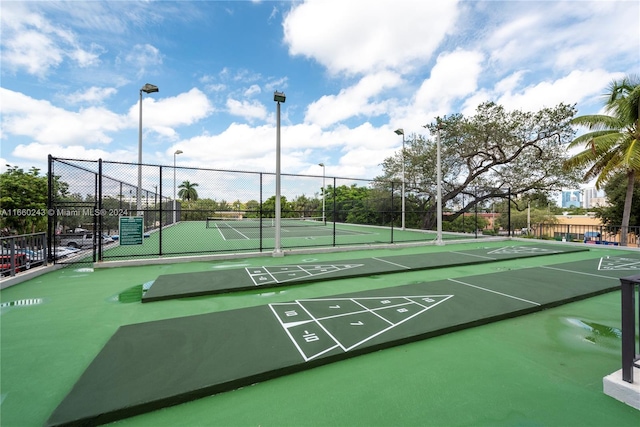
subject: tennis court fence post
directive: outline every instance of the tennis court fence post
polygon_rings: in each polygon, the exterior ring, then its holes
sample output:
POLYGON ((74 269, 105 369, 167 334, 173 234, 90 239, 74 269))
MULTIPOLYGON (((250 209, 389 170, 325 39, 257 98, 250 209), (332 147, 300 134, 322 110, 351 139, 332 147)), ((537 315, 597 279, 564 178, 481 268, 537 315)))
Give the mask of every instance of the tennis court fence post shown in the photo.
POLYGON ((637 363, 640 359, 640 355, 637 351, 640 346, 640 339, 636 343, 636 318, 640 325, 640 305, 636 307, 636 293, 640 291, 640 274, 628 277, 621 278, 621 301, 622 345, 622 380, 630 383, 634 383, 633 372, 634 367, 640 367, 637 363))

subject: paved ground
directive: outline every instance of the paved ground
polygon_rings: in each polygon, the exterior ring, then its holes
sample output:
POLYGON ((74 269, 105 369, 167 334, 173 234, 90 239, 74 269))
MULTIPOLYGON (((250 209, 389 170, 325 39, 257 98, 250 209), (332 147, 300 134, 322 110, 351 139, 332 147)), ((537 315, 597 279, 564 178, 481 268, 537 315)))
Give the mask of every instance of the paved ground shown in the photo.
MULTIPOLYGON (((618 427, 637 427, 639 412, 602 393, 602 378, 620 368, 620 291, 615 291, 576 302, 379 351, 287 375, 230 392, 220 393, 114 422, 117 427, 179 426, 301 426, 318 427, 351 425, 444 427, 538 425, 597 427, 614 424, 618 427)), ((160 275, 308 263, 332 264, 345 259, 402 255, 422 255, 428 257, 438 252, 503 247, 505 242, 470 241, 438 247, 426 246, 315 254, 289 254, 284 258, 264 257, 102 269, 81 266, 59 269, 0 292, 0 424, 4 427, 42 426, 119 329, 131 325, 322 298, 357 294, 367 291, 381 292, 387 288, 479 276, 541 267, 593 259, 601 260, 599 272, 585 271, 585 277, 614 269, 620 277, 638 273, 638 250, 591 246, 589 251, 423 270, 331 280, 290 286, 178 299, 140 305, 142 289, 160 275)), ((453 303, 456 295, 393 329, 428 318, 453 303)), ((293 351, 290 356, 305 366, 322 363, 318 357, 306 362, 289 337, 293 351)), ((269 307, 275 330, 289 336, 269 307)), ((516 246, 527 244, 521 240, 507 243, 516 246)), ((355 347, 345 357, 358 354, 355 347)))
POLYGON ((263 305, 247 308, 123 326, 119 328, 48 420, 47 425, 62 425, 79 422, 104 423, 236 388, 283 375, 390 347, 524 314, 618 289, 620 276, 640 268, 640 257, 612 256, 573 262, 391 287, 361 292, 263 305))

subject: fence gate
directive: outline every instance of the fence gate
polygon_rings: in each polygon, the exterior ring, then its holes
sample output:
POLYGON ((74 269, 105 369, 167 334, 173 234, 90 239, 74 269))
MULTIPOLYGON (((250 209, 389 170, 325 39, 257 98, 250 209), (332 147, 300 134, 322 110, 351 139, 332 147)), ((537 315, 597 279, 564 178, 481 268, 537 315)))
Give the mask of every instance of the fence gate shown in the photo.
POLYGON ((96 262, 100 246, 99 235, 101 237, 100 216, 95 214, 100 211, 98 203, 99 175, 97 169, 99 162, 84 161, 82 165, 73 164, 61 159, 55 159, 49 156, 49 184, 48 207, 49 211, 48 236, 48 248, 49 260, 57 264, 65 264, 90 263, 96 262))

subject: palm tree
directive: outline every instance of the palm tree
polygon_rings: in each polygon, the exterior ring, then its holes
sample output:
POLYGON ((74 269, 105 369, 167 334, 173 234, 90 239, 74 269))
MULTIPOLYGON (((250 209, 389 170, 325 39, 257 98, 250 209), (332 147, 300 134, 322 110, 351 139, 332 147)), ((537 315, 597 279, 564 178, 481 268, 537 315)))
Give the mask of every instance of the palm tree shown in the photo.
POLYGON ((609 86, 606 96, 605 111, 608 115, 601 114, 580 116, 573 119, 571 123, 587 127, 591 132, 587 133, 576 138, 569 144, 568 148, 583 147, 583 151, 579 152, 564 163, 564 168, 587 168, 583 178, 588 181, 596 177, 596 185, 598 189, 617 173, 624 172, 627 178, 627 187, 621 227, 621 245, 626 245, 635 178, 636 174, 640 174, 640 78, 636 76, 628 76, 619 81, 613 81, 609 86))
POLYGON ((196 201, 198 198, 198 194, 195 188, 199 185, 196 183, 192 183, 188 181, 184 181, 177 187, 181 190, 178 192, 178 196, 184 201, 196 201))

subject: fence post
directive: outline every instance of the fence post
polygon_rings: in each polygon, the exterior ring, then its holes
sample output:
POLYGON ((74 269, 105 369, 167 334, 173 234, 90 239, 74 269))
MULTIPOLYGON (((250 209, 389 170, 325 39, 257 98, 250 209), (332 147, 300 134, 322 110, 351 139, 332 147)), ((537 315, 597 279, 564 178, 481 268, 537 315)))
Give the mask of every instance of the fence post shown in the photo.
POLYGON ((98 233, 93 233, 98 235, 98 252, 97 261, 103 261, 103 237, 103 213, 102 187, 103 165, 101 157, 98 161, 98 209, 99 214, 97 219, 98 221, 98 233))
POLYGON ((507 207, 508 218, 507 222, 508 226, 508 232, 507 237, 511 237, 511 190, 509 186, 508 191, 508 209, 507 207))
POLYGON ((52 243, 55 238, 54 234, 55 230, 56 213, 53 209, 53 198, 54 192, 53 185, 54 181, 53 176, 53 158, 51 154, 48 154, 48 187, 47 206, 48 210, 47 231, 48 238, 47 243, 46 255, 45 262, 54 262, 53 258, 52 243))
MULTIPOLYGON (((163 184, 162 186, 163 180, 163 166, 159 166, 159 187, 160 195, 159 214, 160 220, 158 232, 159 234, 159 249, 158 247, 159 257, 164 253, 162 249, 163 245, 162 235, 163 237, 163 217, 162 212, 163 212, 162 208, 163 204, 162 199, 163 201, 163 184)), ((175 200, 172 200, 172 205, 175 210, 176 206, 175 200)), ((174 209, 173 213, 172 218, 175 218, 176 213, 174 209)), ((171 226, 175 226, 174 222, 171 226)), ((143 235, 143 241, 144 239, 144 233, 143 235)))
POLYGON ((391 210, 390 214, 391 218, 390 225, 390 243, 393 243, 394 239, 394 229, 395 215, 394 194, 394 183, 392 180, 391 185, 391 210))
POLYGON ((259 176, 259 213, 258 211, 259 219, 259 252, 263 252, 263 173, 260 173, 259 176))
POLYGON ((336 177, 334 177, 333 180, 333 240, 332 244, 334 248, 336 245, 336 221, 337 217, 336 210, 337 205, 336 196, 337 191, 336 188, 336 177))
MULTIPOLYGON (((621 315, 622 337, 622 376, 623 380, 629 383, 634 383, 633 372, 634 364, 638 357, 636 353, 636 345, 635 314, 634 312, 636 308, 635 297, 636 288, 640 283, 640 275, 636 275, 620 279, 621 283, 621 315)), ((640 308, 638 314, 640 318, 640 308)))

